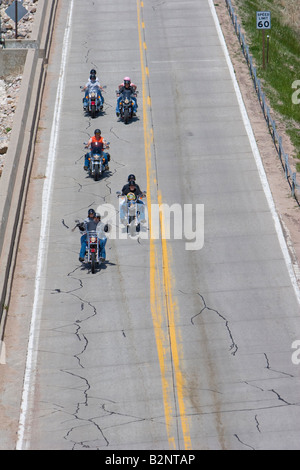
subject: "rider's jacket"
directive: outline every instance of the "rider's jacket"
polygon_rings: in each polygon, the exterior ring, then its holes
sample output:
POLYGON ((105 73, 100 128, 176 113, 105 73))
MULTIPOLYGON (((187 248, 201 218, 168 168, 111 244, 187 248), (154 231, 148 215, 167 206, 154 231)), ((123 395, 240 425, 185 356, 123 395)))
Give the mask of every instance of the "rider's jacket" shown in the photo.
POLYGON ((126 88, 124 85, 124 84, 120 85, 119 86, 119 92, 117 93, 121 94, 126 90, 130 90, 131 94, 133 94, 133 96, 136 92, 136 87, 137 89, 136 85, 132 84, 131 83, 130 87, 126 88))
POLYGON ((87 220, 87 219, 83 222, 85 223, 85 227, 87 232, 94 231, 96 231, 97 226, 97 222, 94 221, 94 219, 91 219, 87 220))
POLYGON ((97 139, 95 135, 93 136, 92 136, 89 142, 89 144, 92 150, 95 145, 95 143, 101 144, 101 150, 103 150, 104 145, 104 141, 103 137, 100 137, 100 139, 97 139))
POLYGON ((122 190, 122 195, 128 196, 126 195, 129 193, 133 193, 138 199, 143 194, 137 184, 135 188, 135 189, 131 191, 129 187, 129 186, 125 185, 122 190))
POLYGON ((90 93, 94 92, 97 93, 99 92, 100 84, 98 80, 94 81, 94 82, 89 80, 86 84, 85 86, 86 88, 86 92, 90 93))
POLYGON ((97 235, 99 239, 103 239, 107 238, 106 234, 108 231, 108 225, 100 221, 97 226, 96 229, 97 235))
MULTIPOLYGON (((122 189, 122 195, 127 195, 127 194, 132 191, 130 191, 130 187, 129 183, 128 183, 124 185, 122 189)), ((141 194, 142 194, 142 190, 141 192, 139 185, 135 183, 136 185, 136 191, 133 191, 137 196, 141 194)))

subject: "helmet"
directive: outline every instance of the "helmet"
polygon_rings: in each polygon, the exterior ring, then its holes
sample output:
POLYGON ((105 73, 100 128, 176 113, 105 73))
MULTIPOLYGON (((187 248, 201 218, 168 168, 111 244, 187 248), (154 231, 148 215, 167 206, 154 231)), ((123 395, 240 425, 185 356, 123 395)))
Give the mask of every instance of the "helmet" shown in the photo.
POLYGON ((124 83, 124 85, 129 84, 130 86, 131 81, 130 77, 124 77, 124 81, 123 79, 124 83))
POLYGON ((131 181, 135 181, 136 179, 135 175, 134 174, 130 174, 128 177, 128 182, 131 181))
POLYGON ((127 194, 127 199, 128 201, 132 201, 136 199, 136 195, 133 193, 131 192, 127 194))
POLYGON ((89 209, 88 214, 88 216, 95 217, 95 213, 94 209, 89 209))
POLYGON ((95 218, 97 218, 101 219, 101 217, 100 213, 95 213, 95 218))
POLYGON ((96 75, 95 74, 91 74, 90 77, 91 80, 96 80, 96 75))
POLYGON ((133 186, 136 187, 136 184, 134 180, 130 180, 129 182, 129 186, 133 186))
POLYGON ((96 129, 94 132, 94 134, 101 134, 101 130, 100 129, 96 129))
POLYGON ((96 70, 95 69, 91 69, 90 74, 91 75, 95 75, 96 77, 96 70))

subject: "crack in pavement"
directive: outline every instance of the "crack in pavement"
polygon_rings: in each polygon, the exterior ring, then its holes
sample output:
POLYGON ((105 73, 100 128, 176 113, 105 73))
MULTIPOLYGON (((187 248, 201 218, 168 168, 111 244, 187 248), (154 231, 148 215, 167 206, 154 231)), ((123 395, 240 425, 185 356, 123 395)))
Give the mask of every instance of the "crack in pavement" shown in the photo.
POLYGON ((232 355, 235 356, 238 350, 238 346, 234 340, 232 332, 229 326, 229 321, 218 311, 208 306, 207 305, 203 295, 198 292, 196 293, 190 293, 179 290, 182 294, 187 295, 196 295, 200 297, 201 299, 203 304, 203 308, 196 314, 191 317, 191 322, 193 326, 194 324, 194 319, 198 316, 202 315, 204 311, 206 311, 213 312, 223 320, 229 336, 231 341, 231 344, 229 350, 230 350, 232 355))
POLYGON ((264 353, 264 354, 267 364, 266 368, 271 371, 285 375, 290 376, 288 377, 294 378, 294 375, 280 371, 273 369, 270 367, 270 363, 268 357, 266 353, 264 353))
MULTIPOLYGON (((61 295, 61 294, 74 297, 79 301, 80 309, 81 313, 85 311, 86 305, 92 312, 82 319, 76 319, 74 322, 75 329, 74 333, 78 341, 82 346, 81 350, 73 356, 78 363, 79 367, 83 370, 86 369, 82 363, 82 357, 86 352, 89 345, 89 341, 86 335, 82 331, 81 333, 83 323, 98 315, 97 307, 90 302, 84 299, 76 293, 80 290, 84 288, 84 283, 82 279, 74 276, 74 274, 78 269, 77 267, 66 276, 79 283, 79 286, 73 289, 66 291, 64 291, 58 288, 52 290, 52 295, 61 295)), ((83 395, 84 399, 76 404, 75 411, 71 415, 82 424, 83 423, 88 423, 94 426, 100 434, 107 446, 109 443, 100 426, 94 422, 94 418, 87 419, 80 417, 81 407, 88 407, 89 397, 89 393, 91 386, 88 379, 82 374, 76 373, 66 369, 62 369, 62 372, 70 375, 78 379, 83 382, 83 390, 81 386, 75 388, 83 395)), ((63 438, 73 443, 73 449, 78 446, 85 448, 91 448, 85 441, 74 441, 71 437, 72 432, 78 427, 74 425, 65 435, 63 438)))
POLYGON ((237 434, 234 434, 234 435, 241 444, 245 446, 251 448, 249 449, 255 450, 255 448, 245 443, 241 440, 237 434))

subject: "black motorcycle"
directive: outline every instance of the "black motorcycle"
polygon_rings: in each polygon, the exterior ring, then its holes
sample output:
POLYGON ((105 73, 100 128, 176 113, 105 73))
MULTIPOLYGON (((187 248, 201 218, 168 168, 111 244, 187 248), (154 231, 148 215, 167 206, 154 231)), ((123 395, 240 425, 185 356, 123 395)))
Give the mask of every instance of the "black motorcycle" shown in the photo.
MULTIPOLYGON (((119 111, 121 119, 123 120, 125 124, 128 124, 129 122, 133 117, 134 113, 133 114, 134 103, 132 99, 132 94, 131 90, 127 90, 125 89, 121 95, 121 99, 119 103, 119 111)), ((119 93, 119 91, 116 91, 117 96, 119 93)), ((138 92, 135 92, 136 96, 138 92)))
POLYGON ((97 267, 101 261, 100 254, 100 241, 99 239, 96 231, 89 231, 91 232, 87 232, 87 261, 91 266, 91 270, 93 274, 96 272, 97 267))
MULTIPOLYGON (((106 170, 108 170, 108 163, 110 160, 110 153, 104 153, 102 144, 98 146, 98 145, 94 144, 93 148, 91 150, 89 158, 88 156, 89 163, 88 170, 90 177, 93 177, 95 181, 98 181, 106 170), (108 159, 106 161, 105 155, 108 159)), ((109 149, 109 142, 107 142, 104 148, 109 149)))

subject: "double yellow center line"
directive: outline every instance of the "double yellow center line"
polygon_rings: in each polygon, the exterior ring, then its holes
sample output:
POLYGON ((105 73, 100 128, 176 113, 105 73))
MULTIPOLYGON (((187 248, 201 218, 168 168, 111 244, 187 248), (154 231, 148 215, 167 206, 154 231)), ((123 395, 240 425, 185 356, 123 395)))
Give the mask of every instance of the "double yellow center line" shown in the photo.
POLYGON ((170 263, 171 253, 164 234, 165 229, 163 212, 160 210, 160 221, 161 239, 159 243, 152 237, 151 214, 151 207, 153 203, 162 205, 162 196, 158 188, 156 171, 153 165, 152 151, 154 138, 152 126, 149 119, 151 104, 147 82, 149 71, 145 60, 147 47, 144 36, 145 26, 142 13, 144 5, 141 0, 137 0, 137 11, 142 79, 144 140, 147 178, 147 192, 148 212, 150 228, 150 303, 161 374, 163 398, 167 433, 170 449, 176 449, 177 444, 180 448, 180 441, 183 440, 185 450, 192 448, 188 420, 184 400, 185 387, 183 375, 180 366, 182 359, 182 352, 178 346, 178 339, 179 332, 176 326, 176 317, 178 313, 178 307, 173 294, 173 283, 170 263))

